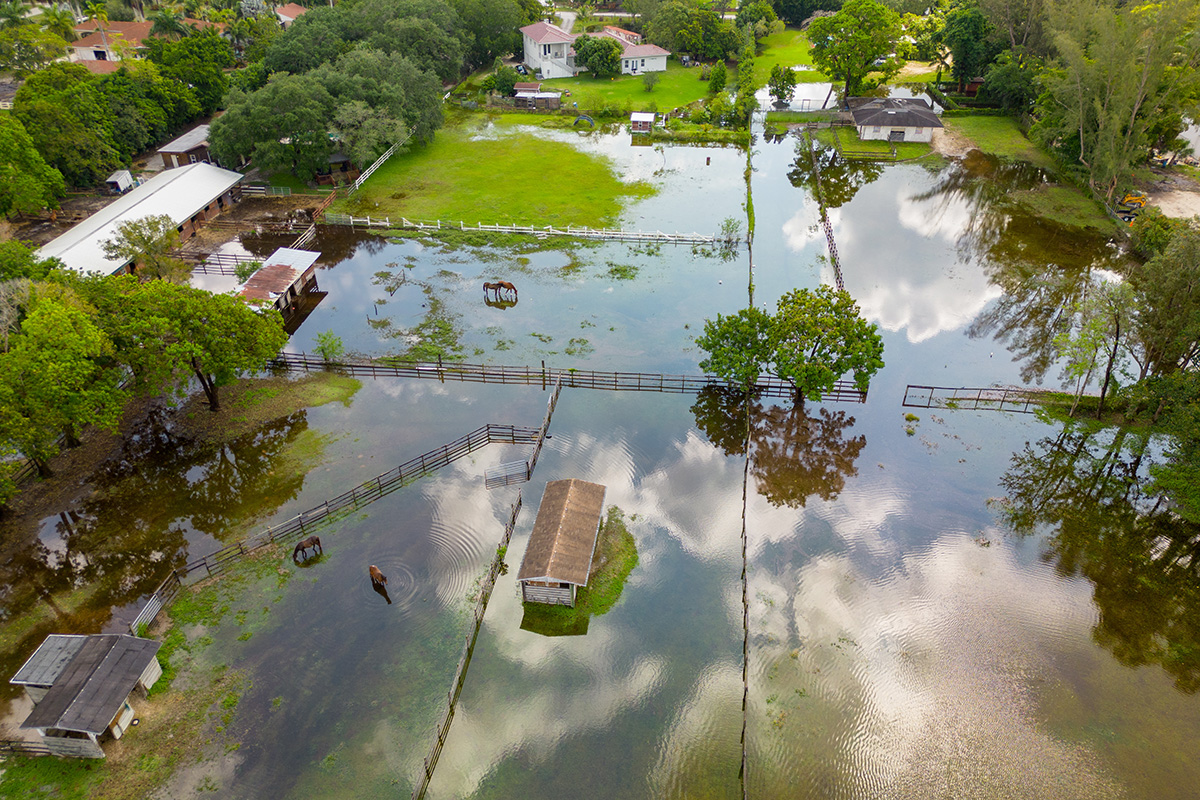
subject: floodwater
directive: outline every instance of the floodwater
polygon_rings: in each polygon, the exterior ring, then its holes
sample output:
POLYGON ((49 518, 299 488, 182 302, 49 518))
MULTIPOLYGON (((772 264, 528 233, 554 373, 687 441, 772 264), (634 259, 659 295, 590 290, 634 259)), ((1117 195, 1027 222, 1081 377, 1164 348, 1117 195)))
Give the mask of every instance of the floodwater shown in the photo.
MULTIPOLYGON (((1040 422, 1031 415, 901 408, 905 385, 1060 384, 1046 344, 1089 270, 1110 269, 1124 256, 1115 244, 1030 217, 1018 200, 1048 176, 975 155, 959 162, 837 166, 823 171, 846 287, 884 336, 886 366, 874 379, 866 404, 778 404, 707 392, 698 396, 564 391, 507 557, 510 569, 495 588, 429 797, 508 798, 567 792, 578 797, 735 798, 741 795, 742 729, 742 535, 746 535, 749 629, 745 783, 752 798, 1186 798, 1200 781, 1197 616, 1196 531, 1142 517, 1151 505, 1136 489, 1158 444, 1040 422), (523 629, 515 578, 545 482, 569 476, 600 482, 627 519, 641 558, 614 609, 589 621, 586 635, 549 637, 523 629)), ((296 573, 246 639, 233 623, 212 630, 214 652, 251 678, 229 730, 244 744, 220 764, 221 797, 339 797, 347 787, 407 797, 429 747, 468 625, 468 597, 496 547, 517 488, 485 491, 484 470, 519 456, 520 448, 493 445, 375 503, 322 536, 327 555, 296 573), (377 563, 390 578, 387 599, 371 590, 365 566, 377 563)), ((326 297, 289 346, 310 353, 318 332, 333 330, 354 353, 405 354, 423 340, 469 361, 694 373, 700 356, 691 341, 707 316, 774 302, 787 289, 833 280, 811 192, 811 160, 792 137, 753 144, 754 250, 732 258, 690 247, 455 247, 328 235, 316 247, 346 255, 317 276, 326 297), (516 306, 486 306, 480 283, 497 277, 519 285, 516 306)), ((143 477, 87 514, 141 520, 128 563, 112 548, 106 574, 123 575, 62 625, 97 630, 113 606, 129 605, 178 562, 237 535, 211 507, 254 506, 228 517, 277 521, 487 422, 536 425, 546 405, 543 389, 368 379, 349 406, 326 405, 268 427, 258 455, 149 451, 131 460, 143 477), (320 461, 300 482, 274 483, 269 464, 288 456, 287 437, 319 437, 320 461), (218 467, 257 458, 244 472, 218 467)), ((627 227, 706 231, 741 210, 746 152, 735 148, 632 148, 623 134, 580 135, 582 144, 663 189, 627 211, 627 227)), ((10 584, 30 568, 53 594, 93 585, 87 545, 61 546, 55 517, 10 584)), ((3 601, 15 618, 46 594, 14 587, 3 601)), ((43 619, 19 645, 22 652, 55 625, 43 619)))

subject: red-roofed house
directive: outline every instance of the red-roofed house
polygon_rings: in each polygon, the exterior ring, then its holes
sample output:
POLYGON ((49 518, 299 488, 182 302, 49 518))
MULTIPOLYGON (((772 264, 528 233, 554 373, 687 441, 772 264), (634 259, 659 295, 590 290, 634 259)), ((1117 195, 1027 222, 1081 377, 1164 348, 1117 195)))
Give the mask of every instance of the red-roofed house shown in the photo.
MULTIPOLYGON (((523 37, 525 65, 542 79, 573 77, 587 68, 575 63, 573 45, 578 36, 566 32, 554 25, 546 22, 539 22, 520 28, 523 37)), ((606 36, 614 39, 622 45, 621 70, 622 74, 639 74, 645 72, 665 71, 667 58, 670 52, 656 45, 642 43, 641 34, 607 25, 602 32, 581 35, 606 36)))
MULTIPOLYGON (((70 44, 74 50, 73 61, 120 61, 122 49, 131 55, 135 55, 143 40, 149 37, 154 23, 150 21, 134 22, 110 21, 102 25, 92 17, 76 25, 74 29, 80 38, 70 44)), ((224 31, 224 25, 185 17, 181 22, 187 26, 201 29, 211 27, 224 31)))
POLYGON ((308 9, 295 3, 290 3, 276 7, 275 11, 283 29, 288 28, 297 18, 306 13, 308 9))

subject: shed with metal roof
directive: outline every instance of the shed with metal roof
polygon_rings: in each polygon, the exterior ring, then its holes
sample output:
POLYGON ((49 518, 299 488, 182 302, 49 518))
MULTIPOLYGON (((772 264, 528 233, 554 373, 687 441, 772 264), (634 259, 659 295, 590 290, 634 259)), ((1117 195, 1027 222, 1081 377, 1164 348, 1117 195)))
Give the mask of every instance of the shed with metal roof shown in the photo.
POLYGON ((130 696, 137 690, 147 691, 163 673, 156 657, 160 642, 123 634, 103 634, 84 636, 54 634, 48 637, 9 681, 23 686, 35 706, 20 728, 37 730, 44 742, 58 755, 103 758, 100 739, 108 735, 119 739, 134 719, 130 696))
POLYGON ((601 519, 606 488, 602 485, 576 479, 547 482, 539 510, 518 576, 523 601, 574 606, 578 588, 588 585, 601 519))

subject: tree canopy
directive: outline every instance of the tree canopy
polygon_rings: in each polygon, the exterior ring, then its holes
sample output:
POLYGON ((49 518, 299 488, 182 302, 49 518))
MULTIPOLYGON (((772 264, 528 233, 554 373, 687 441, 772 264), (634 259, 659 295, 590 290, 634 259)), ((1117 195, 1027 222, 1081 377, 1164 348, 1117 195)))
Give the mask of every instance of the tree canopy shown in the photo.
POLYGON ((65 185, 62 173, 47 164, 35 147, 33 141, 19 119, 7 114, 0 116, 0 215, 7 215, 13 212, 32 213, 47 208, 57 207, 59 198, 65 195, 65 185))
POLYGON ((808 35, 812 45, 813 64, 836 82, 841 80, 845 97, 858 94, 864 87, 868 73, 879 73, 878 81, 883 82, 898 73, 904 62, 893 54, 901 35, 900 18, 896 13, 872 0, 848 0, 835 15, 814 19, 808 29, 808 35))
POLYGON ((619 42, 612 38, 605 36, 601 37, 583 36, 576 40, 575 46, 576 62, 588 68, 595 78, 606 78, 614 76, 620 73, 622 48, 619 42))
POLYGON ((768 369, 797 387, 798 395, 817 401, 844 376, 852 374, 856 387, 865 392, 871 378, 883 365, 883 344, 875 326, 862 319, 855 303, 846 292, 821 286, 814 290, 798 289, 781 296, 774 316, 753 308, 705 322, 704 332, 695 341, 709 355, 699 363, 701 368, 744 388, 752 387, 762 371, 768 369))

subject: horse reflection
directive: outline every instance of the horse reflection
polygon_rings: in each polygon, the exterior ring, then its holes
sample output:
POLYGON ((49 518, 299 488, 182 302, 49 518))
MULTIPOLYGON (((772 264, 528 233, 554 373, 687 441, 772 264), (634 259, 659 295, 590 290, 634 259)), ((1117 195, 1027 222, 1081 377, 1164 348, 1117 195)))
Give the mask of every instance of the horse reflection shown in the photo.
POLYGON ((392 603, 386 587, 385 585, 372 581, 372 586, 373 590, 387 601, 387 604, 391 605, 392 603))
POLYGON ((323 550, 320 540, 318 536, 312 536, 298 542, 293 551, 293 561, 297 561, 298 553, 307 560, 308 554, 307 552, 310 548, 323 555, 323 550))

